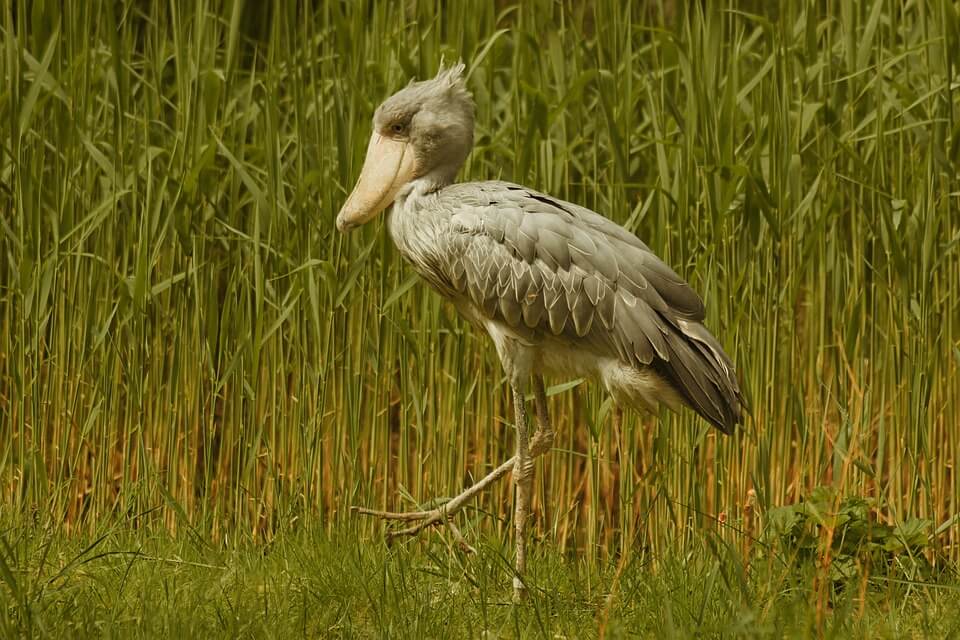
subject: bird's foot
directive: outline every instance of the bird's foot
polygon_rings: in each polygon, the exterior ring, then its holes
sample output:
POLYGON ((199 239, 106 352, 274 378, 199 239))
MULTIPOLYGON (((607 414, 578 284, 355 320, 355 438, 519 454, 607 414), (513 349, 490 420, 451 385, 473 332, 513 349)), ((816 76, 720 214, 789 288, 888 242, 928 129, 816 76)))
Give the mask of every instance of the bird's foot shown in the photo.
POLYGON ((406 522, 415 522, 416 524, 400 529, 388 531, 385 536, 388 543, 399 537, 413 536, 430 526, 446 526, 452 534, 457 545, 464 553, 475 553, 475 549, 465 540, 457 525, 453 522, 452 517, 460 507, 453 511, 448 510, 451 500, 434 509, 410 512, 394 512, 375 510, 364 507, 352 506, 351 510, 360 515, 367 515, 376 517, 382 520, 394 520, 406 522))
POLYGON ((469 554, 475 551, 465 540, 452 518, 457 513, 464 507, 467 501, 513 469, 515 458, 511 458, 476 483, 445 503, 433 509, 409 512, 389 512, 354 506, 351 510, 357 514, 373 516, 383 520, 392 520, 416 523, 407 527, 386 532, 387 542, 399 537, 416 535, 426 528, 432 526, 447 526, 460 548, 469 554))

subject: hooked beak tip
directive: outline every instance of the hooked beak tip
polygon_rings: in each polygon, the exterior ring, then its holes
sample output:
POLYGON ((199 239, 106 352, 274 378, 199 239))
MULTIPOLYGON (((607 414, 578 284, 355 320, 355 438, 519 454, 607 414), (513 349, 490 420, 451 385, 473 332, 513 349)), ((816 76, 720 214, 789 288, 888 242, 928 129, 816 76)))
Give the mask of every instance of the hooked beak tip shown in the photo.
POLYGON ((342 213, 337 216, 336 221, 336 226, 339 232, 343 233, 347 233, 358 225, 356 223, 349 221, 342 213))

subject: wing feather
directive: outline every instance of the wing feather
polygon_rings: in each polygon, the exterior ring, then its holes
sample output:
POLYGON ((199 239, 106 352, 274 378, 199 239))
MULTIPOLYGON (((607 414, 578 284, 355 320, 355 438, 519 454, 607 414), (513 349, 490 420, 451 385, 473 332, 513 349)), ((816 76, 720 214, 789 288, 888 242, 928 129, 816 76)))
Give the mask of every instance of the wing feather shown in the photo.
POLYGON ((571 341, 638 367, 650 367, 675 388, 687 404, 726 433, 741 421, 741 410, 745 405, 732 364, 714 337, 702 325, 705 307, 693 289, 634 235, 613 222, 585 208, 507 183, 490 182, 453 185, 437 193, 451 210, 457 210, 451 232, 459 236, 446 263, 450 285, 487 315, 521 331, 571 341))

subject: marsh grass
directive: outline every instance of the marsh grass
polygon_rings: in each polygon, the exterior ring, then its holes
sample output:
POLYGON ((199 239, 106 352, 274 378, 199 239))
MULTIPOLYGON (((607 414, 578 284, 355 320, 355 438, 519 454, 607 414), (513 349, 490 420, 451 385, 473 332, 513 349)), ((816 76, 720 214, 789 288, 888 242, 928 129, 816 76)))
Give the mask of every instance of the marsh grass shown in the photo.
MULTIPOLYGON (((513 451, 508 392, 491 346, 405 268, 379 222, 347 237, 335 232, 333 218, 358 172, 373 107, 410 78, 432 75, 442 58, 466 61, 478 107, 477 145, 462 177, 511 179, 591 207, 633 230, 704 295, 710 327, 732 354, 752 403, 752 418, 738 435, 724 439, 693 415, 626 416, 619 432, 611 428, 610 403, 586 385, 555 379, 551 404, 559 432, 556 448, 538 467, 535 507, 538 535, 588 562, 632 549, 641 559, 700 546, 705 535, 745 552, 771 506, 795 503, 818 485, 875 499, 878 518, 893 525, 914 516, 935 522, 937 551, 956 561, 960 488, 960 84, 960 12, 955 2, 873 2, 695 3, 438 3, 34 2, 3 5, 0 109, 0 487, 5 511, 50 519, 80 536, 114 521, 131 528, 157 526, 215 541, 266 540, 310 522, 332 533, 347 525, 375 539, 380 525, 350 521, 349 504, 395 507, 453 493, 513 451)), ((505 534, 512 489, 505 482, 470 513, 471 535, 505 534)))
POLYGON ((692 544, 688 556, 665 553, 654 572, 648 559, 635 555, 607 565, 567 556, 548 541, 536 546, 527 579, 531 595, 526 606, 510 603, 511 544, 496 537, 477 536, 478 554, 464 558, 437 541, 393 547, 361 540, 340 527, 331 535, 311 527, 279 532, 269 544, 245 540, 227 547, 190 535, 173 536, 160 528, 136 530, 112 526, 65 538, 56 526, 26 525, 0 547, 0 568, 20 568, 2 575, 11 596, 0 609, 0 634, 33 637, 344 637, 451 638, 477 637, 566 638, 594 637, 689 638, 693 637, 854 638, 952 637, 960 628, 960 591, 956 585, 896 581, 872 575, 869 589, 851 588, 832 591, 829 616, 818 619, 815 566, 763 562, 745 573, 735 554, 716 556, 708 545, 692 544))

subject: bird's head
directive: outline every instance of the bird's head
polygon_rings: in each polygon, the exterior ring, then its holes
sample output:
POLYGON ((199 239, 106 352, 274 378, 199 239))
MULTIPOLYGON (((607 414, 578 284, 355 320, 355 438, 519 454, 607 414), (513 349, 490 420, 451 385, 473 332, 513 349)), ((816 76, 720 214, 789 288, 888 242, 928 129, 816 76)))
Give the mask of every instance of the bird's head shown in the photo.
POLYGON ((424 179, 434 186, 442 186, 451 183, 472 148, 474 127, 474 103, 463 78, 464 64, 442 69, 433 79, 411 83, 382 103, 373 116, 373 130, 362 169, 357 184, 338 214, 336 223, 339 231, 346 231, 367 222, 391 204, 404 186, 418 179, 424 179))

